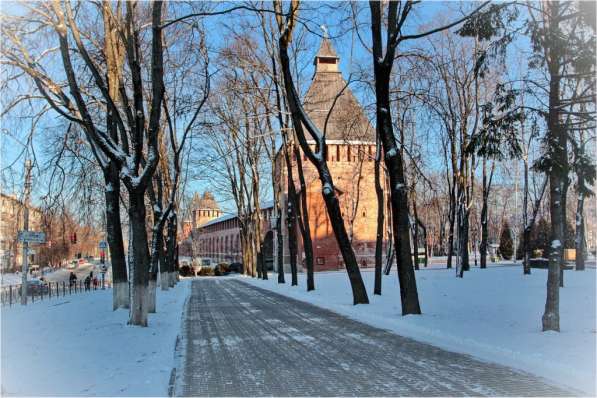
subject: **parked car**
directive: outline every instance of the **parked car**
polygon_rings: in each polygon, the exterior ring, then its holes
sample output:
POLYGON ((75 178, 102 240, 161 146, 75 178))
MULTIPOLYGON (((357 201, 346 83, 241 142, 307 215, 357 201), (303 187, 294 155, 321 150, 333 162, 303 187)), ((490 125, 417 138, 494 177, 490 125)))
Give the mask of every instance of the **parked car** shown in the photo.
POLYGON ((228 271, 230 272, 241 273, 243 272, 243 267, 242 263, 238 262, 233 262, 235 263, 231 263, 228 267, 228 271))
POLYGON ((217 276, 222 276, 227 275, 230 273, 228 264, 224 263, 220 263, 214 267, 214 275, 217 276))
POLYGON ((28 289, 28 294, 32 295, 33 294, 37 295, 41 295, 43 291, 45 295, 48 291, 48 285, 46 284, 42 281, 38 279, 32 279, 27 281, 28 289))
POLYGON ((211 267, 212 265, 211 259, 209 258, 202 258, 201 261, 201 266, 204 267, 211 267))

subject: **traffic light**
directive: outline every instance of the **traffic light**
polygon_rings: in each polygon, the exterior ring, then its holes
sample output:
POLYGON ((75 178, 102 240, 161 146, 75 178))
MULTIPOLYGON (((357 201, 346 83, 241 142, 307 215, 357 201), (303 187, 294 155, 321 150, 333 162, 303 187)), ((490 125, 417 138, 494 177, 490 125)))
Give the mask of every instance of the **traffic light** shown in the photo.
POLYGON ((105 252, 102 250, 100 253, 100 263, 103 264, 105 263, 105 252))

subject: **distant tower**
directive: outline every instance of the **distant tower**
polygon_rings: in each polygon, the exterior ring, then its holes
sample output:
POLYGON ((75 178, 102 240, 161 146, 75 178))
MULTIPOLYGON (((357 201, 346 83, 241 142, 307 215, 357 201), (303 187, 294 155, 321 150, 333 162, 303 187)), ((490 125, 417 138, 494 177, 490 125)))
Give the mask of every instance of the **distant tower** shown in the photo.
POLYGON ((219 207, 212 193, 206 190, 201 197, 197 192, 194 196, 192 202, 192 228, 196 229, 208 222, 221 216, 222 212, 219 207))

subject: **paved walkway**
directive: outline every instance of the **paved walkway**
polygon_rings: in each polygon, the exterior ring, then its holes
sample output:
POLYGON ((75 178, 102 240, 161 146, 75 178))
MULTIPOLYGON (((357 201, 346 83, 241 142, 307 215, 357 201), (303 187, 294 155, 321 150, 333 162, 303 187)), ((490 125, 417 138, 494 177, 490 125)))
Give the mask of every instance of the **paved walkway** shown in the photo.
POLYGON ((194 396, 478 396, 538 396, 571 395, 571 393, 549 385, 539 378, 502 366, 481 362, 469 356, 450 352, 375 328, 323 309, 251 286, 234 279, 204 279, 193 281, 191 295, 184 309, 182 336, 177 346, 179 363, 174 380, 173 395, 194 396))

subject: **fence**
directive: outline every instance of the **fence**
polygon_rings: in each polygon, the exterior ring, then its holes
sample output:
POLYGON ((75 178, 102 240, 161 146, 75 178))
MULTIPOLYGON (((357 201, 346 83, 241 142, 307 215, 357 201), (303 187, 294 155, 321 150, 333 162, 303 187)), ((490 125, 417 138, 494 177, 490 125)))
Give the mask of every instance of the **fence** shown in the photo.
MULTIPOLYGON (((105 283, 102 287, 101 282, 97 285, 90 284, 89 287, 85 287, 85 282, 81 280, 70 283, 65 281, 57 282, 46 282, 42 284, 30 284, 27 294, 31 302, 47 300, 54 298, 64 297, 67 295, 78 294, 100 289, 110 288, 111 284, 105 283)), ((2 286, 0 289, 0 300, 2 306, 7 305, 20 304, 22 285, 16 285, 2 286)))

